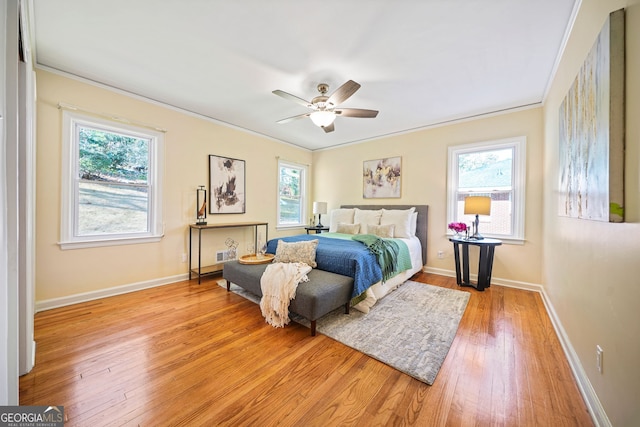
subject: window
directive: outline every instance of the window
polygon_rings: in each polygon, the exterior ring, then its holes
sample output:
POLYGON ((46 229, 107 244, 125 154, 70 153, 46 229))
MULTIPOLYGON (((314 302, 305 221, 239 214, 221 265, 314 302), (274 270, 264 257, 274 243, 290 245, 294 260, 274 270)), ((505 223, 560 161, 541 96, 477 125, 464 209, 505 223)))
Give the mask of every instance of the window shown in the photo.
POLYGON ((487 216, 480 215, 479 231, 483 236, 515 241, 524 240, 525 176, 525 155, 526 137, 518 137, 510 139, 449 147, 448 205, 447 214, 447 222, 463 222, 469 226, 476 218, 472 215, 464 215, 464 201, 466 196, 491 196, 491 214, 487 216))
POLYGON ((278 222, 277 227, 298 227, 306 225, 306 207, 307 203, 306 192, 306 184, 307 166, 284 161, 278 159, 278 222))
POLYGON ((163 133, 66 111, 63 114, 63 157, 61 245, 63 249, 156 241, 162 236, 162 205, 161 201, 163 153, 163 133))

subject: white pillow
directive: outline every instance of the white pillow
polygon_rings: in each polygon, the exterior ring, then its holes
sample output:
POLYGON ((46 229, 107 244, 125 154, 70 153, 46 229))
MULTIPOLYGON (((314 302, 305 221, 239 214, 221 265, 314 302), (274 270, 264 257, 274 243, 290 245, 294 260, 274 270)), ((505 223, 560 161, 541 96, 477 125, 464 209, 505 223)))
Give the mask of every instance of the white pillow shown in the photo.
POLYGON ((350 208, 350 209, 341 208, 339 209, 335 209, 331 211, 330 216, 330 227, 329 232, 337 232, 337 228, 339 223, 345 223, 350 224, 354 223, 354 209, 350 208))
POLYGON ((410 232, 410 236, 414 236, 416 235, 417 227, 417 223, 418 213, 416 212, 414 212, 411 217, 410 232))
POLYGON ((382 209, 382 215, 380 221, 380 225, 393 224, 395 225, 394 230, 394 237, 399 238, 409 238, 411 235, 411 221, 412 215, 415 211, 415 207, 405 210, 392 210, 382 209))
POLYGON ((360 233, 365 234, 369 233, 368 229, 368 225, 380 225, 380 219, 382 214, 382 210, 362 210, 358 208, 355 208, 354 219, 354 223, 360 223, 360 233))

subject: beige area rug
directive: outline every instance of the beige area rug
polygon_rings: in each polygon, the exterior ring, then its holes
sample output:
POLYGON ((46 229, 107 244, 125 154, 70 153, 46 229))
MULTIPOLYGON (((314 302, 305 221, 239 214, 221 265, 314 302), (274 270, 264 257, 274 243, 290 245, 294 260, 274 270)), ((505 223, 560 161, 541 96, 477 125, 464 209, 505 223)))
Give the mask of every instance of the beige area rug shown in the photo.
MULTIPOLYGON (((344 314, 344 309, 340 308, 317 320, 317 331, 430 385, 434 382, 454 339, 461 319, 470 298, 470 293, 411 281, 407 282, 377 303, 367 315, 354 309, 349 315, 344 314)), ((258 297, 233 284, 230 290, 254 302, 260 303, 258 297)), ((308 327, 310 322, 292 313, 291 319, 308 327)), ((219 284, 226 288, 226 281, 220 280, 219 284)))

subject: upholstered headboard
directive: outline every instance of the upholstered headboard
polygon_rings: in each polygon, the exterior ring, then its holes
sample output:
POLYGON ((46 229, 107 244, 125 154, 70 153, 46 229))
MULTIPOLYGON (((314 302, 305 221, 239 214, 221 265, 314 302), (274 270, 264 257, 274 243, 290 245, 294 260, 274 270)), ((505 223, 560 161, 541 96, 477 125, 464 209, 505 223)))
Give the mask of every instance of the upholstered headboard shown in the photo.
POLYGON ((341 205, 342 208, 357 208, 365 210, 388 209, 401 209, 399 210, 408 209, 414 206, 418 215, 417 219, 416 236, 420 240, 422 247, 422 255, 423 263, 426 267, 427 259, 427 241, 428 219, 428 205, 341 205))

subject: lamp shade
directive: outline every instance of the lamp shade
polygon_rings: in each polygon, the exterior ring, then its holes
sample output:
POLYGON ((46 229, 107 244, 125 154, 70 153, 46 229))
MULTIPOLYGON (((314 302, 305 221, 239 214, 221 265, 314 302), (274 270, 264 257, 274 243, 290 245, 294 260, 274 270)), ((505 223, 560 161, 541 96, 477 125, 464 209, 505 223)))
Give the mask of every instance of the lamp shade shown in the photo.
POLYGON ((471 196, 465 198, 464 211, 464 215, 490 215, 491 207, 491 197, 483 196, 471 196))
POLYGON ((316 214, 326 214, 327 212, 327 203, 325 202, 313 202, 313 213, 316 214))
POLYGON ((333 112, 327 111, 316 111, 310 114, 311 119, 315 125, 321 127, 325 127, 331 125, 334 121, 336 116, 333 112))

